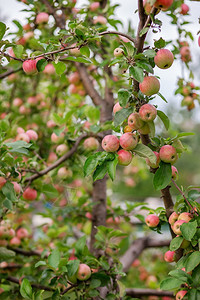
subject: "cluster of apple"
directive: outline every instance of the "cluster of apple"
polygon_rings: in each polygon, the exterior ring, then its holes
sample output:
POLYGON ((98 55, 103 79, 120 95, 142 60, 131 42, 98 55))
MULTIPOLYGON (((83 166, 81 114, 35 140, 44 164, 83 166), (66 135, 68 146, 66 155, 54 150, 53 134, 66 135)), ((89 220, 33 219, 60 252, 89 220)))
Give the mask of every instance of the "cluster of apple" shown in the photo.
POLYGON ((79 73, 78 72, 74 72, 70 74, 68 78, 70 84, 69 87, 69 93, 72 94, 79 94, 81 96, 85 96, 86 94, 86 93, 80 79, 79 73))
POLYGON ((193 82, 187 82, 186 84, 182 86, 182 88, 181 93, 184 97, 181 103, 182 106, 187 106, 187 108, 189 111, 195 108, 195 105, 194 100, 198 99, 198 96, 194 89, 195 89, 195 86, 193 82))
POLYGON ((22 227, 21 227, 16 230, 14 230, 8 222, 6 223, 5 221, 1 221, 0 226, 0 246, 8 246, 6 245, 15 246, 19 246, 23 240, 29 237, 29 234, 26 228, 22 227))
POLYGON ((192 214, 188 212, 184 212, 180 214, 178 214, 175 212, 174 212, 170 215, 169 219, 169 223, 171 226, 171 228, 176 235, 181 235, 182 233, 181 234, 181 230, 180 228, 183 223, 188 223, 193 217, 193 215, 192 214))
MULTIPOLYGON (((43 59, 43 57, 39 57, 39 58, 28 59, 24 61, 22 66, 24 71, 27 75, 34 75, 38 73, 37 66, 36 66, 38 61, 42 59, 43 59)), ((49 75, 53 75, 55 73, 55 69, 53 65, 49 63, 48 63, 43 71, 43 73, 49 75)))

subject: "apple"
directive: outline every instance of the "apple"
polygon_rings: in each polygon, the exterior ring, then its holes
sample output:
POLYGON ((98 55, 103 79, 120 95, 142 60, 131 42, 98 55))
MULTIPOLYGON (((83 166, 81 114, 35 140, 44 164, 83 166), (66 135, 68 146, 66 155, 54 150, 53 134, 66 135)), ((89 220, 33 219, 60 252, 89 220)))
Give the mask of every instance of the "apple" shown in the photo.
POLYGON ((16 233, 16 235, 19 239, 23 239, 29 236, 29 234, 27 230, 28 229, 26 229, 22 227, 18 229, 16 233))
POLYGON ((30 96, 29 98, 28 96, 28 101, 27 101, 31 106, 35 106, 38 102, 37 97, 35 96, 30 96))
POLYGON ((178 220, 184 220, 187 224, 193 217, 193 215, 192 214, 187 212, 184 212, 180 214, 178 218, 178 220))
POLYGON ((181 3, 181 9, 180 14, 185 15, 187 14, 189 10, 189 6, 187 4, 183 3, 182 5, 181 3))
POLYGON ((186 221, 184 220, 177 220, 172 227, 172 229, 175 234, 179 235, 183 234, 181 232, 180 226, 184 223, 186 223, 186 221))
POLYGON ((34 37, 34 32, 30 31, 24 34, 24 39, 26 42, 30 39, 34 37))
POLYGON ((48 161, 50 163, 54 162, 55 161, 59 158, 57 156, 54 152, 50 152, 48 158, 47 162, 48 161))
POLYGON ((149 0, 143 0, 143 6, 146 14, 149 15, 151 11, 153 6, 149 3, 149 0))
POLYGON ((144 126, 138 130, 139 133, 143 135, 146 135, 150 133, 150 128, 148 124, 149 123, 144 123, 144 126))
POLYGON ((28 23, 24 25, 23 28, 24 31, 28 31, 31 30, 31 25, 28 23))
POLYGON ((185 97, 184 97, 181 103, 182 106, 188 106, 192 105, 193 101, 193 98, 191 96, 187 96, 185 97))
POLYGON ((92 220, 92 214, 90 212, 86 212, 85 217, 90 220, 92 220))
POLYGON ((140 117, 139 113, 135 112, 136 113, 132 113, 128 118, 128 125, 131 129, 132 127, 132 130, 137 130, 143 127, 145 124, 140 117))
POLYGON ((155 58, 154 56, 154 61, 157 67, 161 68, 162 69, 168 69, 172 65, 174 60, 174 56, 173 56, 172 52, 167 49, 160 49, 156 54, 155 58))
POLYGON ((121 110, 122 109, 124 108, 120 106, 119 102, 118 102, 114 105, 113 110, 114 115, 116 112, 121 110))
POLYGON ((36 17, 36 22, 35 20, 36 24, 38 24, 47 23, 49 19, 49 15, 47 13, 43 12, 39 13, 36 17))
POLYGON ((77 94, 78 93, 78 89, 76 85, 74 84, 70 84, 68 88, 69 89, 69 93, 72 94, 77 94))
POLYGON ((6 179, 3 177, 0 177, 0 191, 5 184, 6 182, 6 179))
POLYGON ((117 58, 122 57, 124 52, 123 49, 119 48, 116 48, 114 51, 114 56, 117 58))
POLYGON ((200 35, 198 38, 198 44, 200 48, 200 35))
POLYGON ((31 141, 32 140, 36 141, 38 138, 38 133, 37 135, 36 131, 32 130, 28 130, 27 129, 26 133, 29 137, 31 141))
POLYGON ((148 227, 157 227, 157 226, 159 223, 159 217, 155 215, 151 214, 147 216, 145 220, 146 223, 148 227))
POLYGON ((191 54, 189 46, 184 46, 180 48, 181 59, 185 62, 189 62, 191 59, 191 54))
POLYGON ((80 77, 78 72, 73 72, 75 73, 70 74, 68 78, 70 84, 75 84, 75 85, 79 83, 80 81, 80 77))
POLYGON ((20 98, 15 98, 13 101, 13 105, 16 107, 18 107, 22 105, 23 103, 22 99, 20 98))
POLYGON ((52 133, 51 137, 51 141, 55 143, 57 143, 61 142, 64 138, 64 133, 63 132, 58 136, 54 133, 52 133))
MULTIPOLYGON (((78 56, 80 55, 80 50, 78 49, 78 45, 76 48, 70 49, 70 53, 73 55, 78 56)), ((71 47, 75 47, 76 45, 76 43, 75 43, 71 45, 71 47)))
POLYGON ((177 220, 178 220, 178 216, 180 216, 175 212, 173 212, 170 216, 168 222, 169 220, 169 223, 172 227, 177 220))
POLYGON ((59 178, 64 179, 72 177, 72 171, 66 168, 66 167, 62 167, 58 170, 57 174, 59 178))
POLYGON ((90 11, 94 12, 95 11, 100 7, 100 3, 98 2, 93 2, 92 5, 91 3, 89 7, 90 11))
POLYGON ((13 186, 14 184, 14 189, 16 194, 20 194, 21 190, 21 186, 16 182, 12 182, 13 186))
POLYGON ((187 291, 186 290, 183 290, 179 291, 176 295, 176 300, 180 300, 184 298, 184 297, 187 293, 187 291))
POLYGON ((184 96, 188 96, 190 94, 191 90, 189 86, 183 86, 182 93, 184 96))
POLYGON ((28 187, 23 193, 23 197, 25 200, 29 200, 32 201, 36 199, 37 197, 37 192, 36 190, 31 188, 32 187, 28 187))
POLYGON ((166 10, 167 9, 172 5, 173 1, 174 0, 156 0, 156 2, 154 4, 155 7, 158 8, 166 10))
POLYGON ((33 59, 27 59, 29 60, 25 60, 22 65, 24 72, 29 75, 33 75, 38 73, 36 66, 37 62, 37 60, 33 59))
POLYGON ((81 281, 84 281, 90 278, 91 274, 91 270, 89 266, 85 264, 80 264, 76 275, 77 279, 81 281))
POLYGON ((146 76, 143 81, 139 85, 140 90, 143 94, 147 96, 151 96, 158 93, 160 89, 160 83, 158 79, 156 77, 152 76, 146 76))
POLYGON ((118 156, 118 164, 121 165, 126 166, 130 164, 132 160, 132 153, 128 151, 124 150, 120 150, 117 152, 118 156))
POLYGON ((93 20, 93 24, 99 24, 97 23, 104 25, 107 23, 107 19, 104 17, 99 15, 99 16, 94 17, 93 20))
POLYGON ((43 69, 43 73, 50 75, 56 74, 55 73, 55 69, 53 65, 49 63, 49 64, 46 65, 44 71, 43 69))
POLYGON ((10 245, 19 246, 21 244, 21 240, 17 237, 13 237, 10 241, 10 245))
POLYGON ((172 179, 175 180, 177 179, 178 171, 176 167, 172 166, 171 169, 172 167, 172 179))
POLYGON ((138 142, 138 138, 134 133, 128 132, 129 133, 124 133, 120 138, 120 146, 125 150, 132 150, 136 147, 138 142))
POLYGON ((160 157, 160 158, 163 162, 168 163, 174 164, 176 162, 177 158, 177 154, 176 150, 173 146, 169 145, 166 145, 162 146, 159 153, 160 157))
POLYGON ((107 152, 114 152, 118 150, 119 146, 119 140, 116 136, 112 135, 107 135, 103 138, 102 143, 102 148, 107 152))
POLYGON ((167 262, 174 262, 176 259, 176 255, 175 251, 169 251, 171 250, 167 251, 164 255, 164 260, 167 262))
POLYGON ((150 104, 144 104, 144 105, 140 107, 139 112, 140 118, 145 122, 152 121, 156 118, 157 114, 157 110, 156 110, 155 106, 154 106, 150 104))
POLYGON ((21 141, 19 140, 29 143, 30 141, 30 140, 29 136, 25 133, 21 133, 16 136, 16 141, 21 141))
POLYGON ((19 109, 19 113, 22 114, 26 114, 30 113, 30 109, 26 107, 23 105, 21 105, 19 109))
POLYGON ((64 155, 69 149, 67 145, 65 144, 61 144, 57 146, 56 149, 56 153, 60 156, 64 155))
POLYGON ((84 149, 87 151, 94 151, 98 149, 99 147, 99 143, 97 139, 93 137, 88 137, 90 138, 85 139, 83 145, 84 149))
POLYGON ((158 168, 159 166, 160 161, 160 157, 158 152, 154 151, 154 153, 156 157, 156 163, 151 163, 149 159, 147 157, 146 161, 147 165, 151 167, 152 168, 158 168))

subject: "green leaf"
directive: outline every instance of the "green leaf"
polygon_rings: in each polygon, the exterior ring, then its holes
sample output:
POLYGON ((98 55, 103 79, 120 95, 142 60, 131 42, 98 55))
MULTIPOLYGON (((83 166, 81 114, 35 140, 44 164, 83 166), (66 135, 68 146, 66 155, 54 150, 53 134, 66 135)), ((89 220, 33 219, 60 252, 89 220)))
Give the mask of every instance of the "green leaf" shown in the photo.
POLYGON ((118 99, 120 106, 125 107, 126 107, 127 104, 130 98, 131 94, 128 90, 124 89, 120 89, 118 92, 118 99))
POLYGON ((24 48, 22 45, 15 45, 14 47, 13 45, 13 50, 15 55, 17 58, 21 58, 22 54, 23 54, 24 48))
POLYGON ((59 196, 59 194, 56 188, 51 184, 44 184, 43 186, 42 184, 41 191, 41 192, 45 194, 46 195, 51 198, 55 198, 59 196))
POLYGON ((83 63, 92 63, 92 61, 91 60, 87 58, 79 57, 78 57, 69 56, 65 57, 65 60, 73 61, 83 63))
POLYGON ((92 279, 90 283, 90 288, 93 289, 98 287, 101 286, 101 281, 97 279, 92 279))
POLYGON ((72 260, 68 262, 66 266, 68 271, 68 276, 70 277, 72 276, 77 272, 80 262, 78 259, 74 259, 76 260, 72 260))
POLYGON ((177 270, 173 270, 169 272, 169 275, 185 282, 189 281, 187 280, 192 280, 191 276, 184 271, 183 270, 175 269, 177 270))
POLYGON ((56 269, 58 267, 60 260, 60 253, 58 249, 54 249, 50 255, 48 257, 48 263, 52 268, 56 269))
POLYGON ((38 72, 40 72, 44 71, 45 67, 48 63, 46 59, 41 59, 39 60, 38 60, 36 65, 38 72))
POLYGON ((164 48, 166 44, 165 40, 162 38, 160 38, 160 39, 154 42, 154 46, 159 49, 164 48))
POLYGON ((83 170, 84 170, 84 176, 86 177, 93 173, 97 166, 102 155, 102 152, 98 152, 94 154, 90 156, 89 156, 85 162, 83 170))
POLYGON ((192 275, 193 283, 194 285, 198 285, 200 281, 200 265, 199 265, 192 271, 192 275))
POLYGON ((93 181, 94 181, 98 180, 103 179, 106 174, 108 169, 107 162, 106 160, 103 164, 97 166, 97 167, 93 175, 93 181))
POLYGON ((188 291, 187 295, 186 295, 188 300, 195 300, 200 299, 200 291, 197 289, 192 288, 192 289, 188 291))
POLYGON ((164 96, 159 92, 157 93, 164 102, 168 103, 164 96))
POLYGON ((75 246, 76 252, 81 253, 83 252, 86 245, 86 236, 85 235, 80 238, 79 239, 76 243, 75 246))
POLYGON ((55 68, 56 72, 58 75, 62 75, 66 70, 66 66, 64 62, 58 62, 57 65, 54 61, 53 64, 55 68))
POLYGON ((195 234, 197 229, 197 221, 192 222, 184 223, 180 226, 180 229, 184 238, 189 241, 191 241, 195 234))
POLYGON ((190 255, 187 259, 185 263, 186 272, 190 272, 191 271, 199 265, 200 261, 200 252, 198 251, 196 251, 191 254, 190 255))
POLYGON ((127 117, 133 112, 133 108, 131 107, 127 108, 124 108, 117 112, 116 113, 114 117, 114 126, 116 127, 122 124, 127 117))
POLYGON ((117 156, 114 160, 110 161, 107 162, 107 168, 108 174, 113 182, 114 178, 115 180, 116 172, 116 167, 118 163, 118 158, 117 156))
POLYGON ((29 151, 27 149, 31 147, 32 145, 31 143, 27 143, 23 141, 17 141, 15 142, 9 143, 5 143, 5 145, 9 148, 9 152, 14 153, 18 153, 28 155, 29 153, 29 151))
POLYGON ((167 163, 165 163, 161 161, 159 169, 156 172, 154 176, 153 182, 155 190, 157 191, 163 189, 169 184, 171 180, 172 174, 171 164, 167 163))
POLYGON ((88 57, 89 59, 90 55, 90 51, 89 47, 85 46, 84 46, 80 48, 80 53, 83 55, 88 57))
POLYGON ((176 289, 180 287, 180 285, 184 283, 183 281, 175 278, 168 277, 162 281, 160 285, 160 289, 165 290, 171 290, 176 289))
POLYGON ((16 255, 15 252, 4 247, 0 247, 0 261, 4 261, 14 257, 16 255))
POLYGON ((147 146, 142 144, 137 144, 137 145, 133 150, 133 152, 139 156, 144 158, 148 158, 152 164, 156 164, 156 161, 157 159, 155 155, 151 149, 147 146))
POLYGON ((136 63, 138 67, 139 66, 141 68, 145 69, 148 73, 152 73, 153 75, 154 71, 151 65, 146 62, 141 61, 137 61, 136 63))
POLYGON ((23 298, 28 299, 32 299, 32 288, 30 282, 29 283, 28 279, 24 278, 22 281, 22 283, 20 287, 20 292, 23 298))
POLYGON ((77 28, 75 30, 76 35, 81 39, 84 39, 85 36, 83 31, 77 28))
POLYGON ((1 41, 6 31, 6 25, 4 23, 0 22, 0 39, 1 41))
POLYGON ((17 199, 15 193, 13 184, 11 182, 7 181, 3 187, 2 190, 3 194, 7 197, 6 198, 12 202, 15 202, 17 199))
POLYGON ((164 125, 167 131, 169 128, 170 122, 168 117, 167 116, 163 111, 157 110, 157 114, 159 118, 160 118, 164 125))
POLYGON ((134 79, 139 82, 142 82, 144 79, 143 69, 139 67, 135 67, 137 66, 133 67, 131 66, 129 69, 129 73, 132 77, 133 76, 134 79))
POLYGON ((170 244, 170 251, 174 251, 180 248, 181 245, 183 241, 183 237, 179 237, 181 236, 177 237, 176 237, 173 239, 172 240, 170 244))
POLYGON ((148 32, 149 28, 149 26, 144 28, 140 31, 139 36, 141 37, 148 32))
POLYGON ((35 268, 39 267, 40 266, 45 266, 46 264, 46 262, 44 261, 40 261, 35 264, 35 268))
POLYGON ((150 58, 154 58, 156 54, 155 50, 149 49, 145 51, 144 50, 143 54, 148 57, 150 58))

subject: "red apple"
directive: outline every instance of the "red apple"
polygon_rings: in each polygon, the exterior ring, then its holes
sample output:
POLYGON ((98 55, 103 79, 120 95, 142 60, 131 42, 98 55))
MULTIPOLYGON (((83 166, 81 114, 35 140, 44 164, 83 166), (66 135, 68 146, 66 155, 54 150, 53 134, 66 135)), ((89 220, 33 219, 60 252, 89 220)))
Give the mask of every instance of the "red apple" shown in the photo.
POLYGON ((16 136, 16 141, 21 141, 19 140, 29 143, 30 141, 30 140, 29 136, 25 133, 21 133, 16 136))
POLYGON ((128 127, 129 125, 131 129, 132 127, 132 130, 137 130, 143 127, 145 124, 141 119, 139 113, 132 113, 128 118, 128 127))
POLYGON ((33 59, 29 59, 25 61, 24 61, 22 66, 25 73, 29 75, 33 75, 37 73, 38 73, 36 66, 37 62, 38 61, 34 59, 32 60, 33 59))
POLYGON ((112 135, 107 135, 103 138, 102 143, 102 148, 107 152, 114 152, 118 150, 119 146, 119 140, 116 136, 112 135))
POLYGON ((19 239, 23 239, 29 236, 29 234, 27 230, 28 229, 26 229, 22 227, 18 229, 16 233, 16 235, 19 239))
POLYGON ((93 20, 93 24, 99 24, 97 23, 104 25, 107 23, 107 19, 104 17, 99 15, 99 16, 94 17, 93 20))
POLYGON ((118 156, 118 164, 121 165, 126 166, 130 164, 132 160, 132 153, 128 151, 124 150, 120 150, 117 152, 118 156))
POLYGON ((13 237, 10 241, 10 245, 19 246, 21 244, 21 240, 17 237, 13 237))
POLYGON ((176 300, 182 300, 187 293, 187 291, 186 290, 183 290, 179 291, 176 295, 176 300))
POLYGON ((152 168, 158 168, 159 166, 160 161, 160 157, 158 152, 154 151, 154 153, 156 157, 156 163, 151 163, 149 159, 147 157, 146 161, 147 165, 148 165, 152 168))
POLYGON ((176 221, 172 227, 173 232, 178 235, 179 235, 183 234, 181 232, 180 226, 184 223, 185 223, 187 222, 183 220, 179 220, 177 221, 176 221))
POLYGON ((14 184, 14 189, 16 194, 20 194, 21 190, 21 186, 16 182, 12 182, 13 186, 14 184))
POLYGON ((98 2, 94 2, 92 4, 91 2, 89 9, 91 10, 89 11, 93 11, 92 12, 97 10, 100 6, 100 3, 98 2))
POLYGON ((177 179, 178 171, 176 167, 172 166, 171 169, 172 167, 172 179, 175 180, 177 179))
POLYGON ((22 105, 23 103, 22 99, 20 98, 15 98, 13 101, 13 105, 16 107, 18 107, 22 105))
POLYGON ((49 64, 46 65, 44 71, 43 69, 43 73, 50 75, 56 74, 55 73, 55 69, 53 65, 49 63, 49 64))
POLYGON ((61 144, 57 146, 56 149, 56 153, 60 156, 61 156, 66 153, 69 149, 67 145, 65 144, 61 144))
POLYGON ((58 171, 57 176, 58 174, 58 177, 62 179, 66 179, 72 177, 72 171, 68 169, 65 167, 61 167, 58 171))
POLYGON ((181 3, 181 9, 180 14, 185 15, 187 14, 189 10, 189 6, 187 4, 183 3, 182 5, 181 3))
POLYGON ((23 193, 23 197, 25 200, 29 200, 32 201, 36 199, 37 197, 37 192, 36 190, 31 188, 32 187, 28 187, 23 193))
POLYGON ((172 52, 167 49, 160 49, 156 54, 155 58, 154 56, 154 61, 157 66, 162 69, 168 69, 172 65, 174 60, 174 56, 173 56, 172 52))
POLYGON ((171 164, 175 163, 175 162, 177 159, 177 154, 176 150, 173 146, 169 145, 165 145, 163 146, 162 146, 159 153, 160 157, 161 160, 166 163, 171 163, 171 164))
POLYGON ((38 133, 37 135, 36 131, 32 130, 28 130, 27 132, 26 130, 26 134, 29 136, 30 140, 32 140, 36 141, 38 138, 38 133))
POLYGON ((149 3, 149 0, 143 0, 143 6, 146 14, 149 15, 151 11, 153 6, 149 3))
POLYGON ((138 137, 133 133, 127 132, 129 133, 124 133, 120 138, 120 146, 125 150, 133 150, 137 145, 138 141, 138 137))
POLYGON ((120 106, 119 102, 118 102, 114 105, 113 110, 113 112, 114 114, 124 108, 120 106))
POLYGON ((93 137, 88 137, 90 138, 85 139, 83 145, 84 149, 87 151, 94 151, 98 149, 99 147, 99 143, 97 139, 93 137))
POLYGON ((75 73, 70 74, 68 78, 70 84, 75 84, 75 85, 79 83, 80 81, 80 77, 78 72, 73 72, 75 73))
POLYGON ((174 224, 178 219, 178 214, 175 212, 173 212, 170 216, 168 222, 169 220, 169 224, 173 226, 174 224))
POLYGON ((151 96, 158 93, 160 89, 160 83, 158 79, 156 77, 152 76, 146 76, 143 81, 139 85, 140 90, 143 94, 147 96, 151 96))
POLYGON ((188 212, 184 212, 180 214, 178 218, 178 220, 183 220, 187 223, 193 218, 192 214, 188 212))
POLYGON ((154 4, 155 7, 158 8, 166 10, 167 9, 172 5, 173 1, 174 0, 156 0, 156 2, 154 4))
POLYGON ((38 24, 47 23, 49 19, 49 15, 47 13, 43 12, 39 13, 36 17, 36 24, 38 24))
POLYGON ((154 106, 150 104, 144 104, 144 105, 140 107, 139 112, 140 118, 145 122, 152 121, 156 118, 157 114, 157 110, 156 110, 155 106, 154 106))
POLYGON ((91 274, 91 270, 89 266, 85 264, 80 264, 76 275, 77 279, 81 281, 84 281, 90 278, 91 274))
POLYGON ((5 184, 6 182, 6 179, 3 177, 0 177, 0 191, 5 184))
POLYGON ((157 226, 159 223, 159 217, 155 215, 151 214, 147 216, 145 220, 145 221, 147 225, 147 226, 152 227, 157 227, 157 226))
POLYGON ((164 255, 164 260, 167 262, 174 262, 176 259, 176 255, 175 251, 169 251, 171 250, 167 251, 164 255))

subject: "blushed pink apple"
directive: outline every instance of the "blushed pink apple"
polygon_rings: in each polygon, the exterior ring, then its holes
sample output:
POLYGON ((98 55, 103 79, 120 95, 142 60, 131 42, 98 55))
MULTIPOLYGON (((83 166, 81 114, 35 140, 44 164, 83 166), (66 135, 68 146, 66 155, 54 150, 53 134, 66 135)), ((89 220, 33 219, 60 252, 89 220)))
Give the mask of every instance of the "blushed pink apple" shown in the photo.
POLYGON ((176 255, 175 251, 169 251, 171 250, 167 251, 164 255, 164 259, 165 261, 170 263, 175 261, 176 259, 176 255))
POLYGON ((176 221, 178 220, 178 216, 180 216, 175 212, 173 212, 170 216, 168 222, 169 220, 169 224, 173 226, 176 221))
POLYGON ((114 56, 117 58, 122 57, 124 52, 122 48, 116 48, 114 51, 114 56))
POLYGON ((9 233, 10 237, 14 237, 15 235, 15 231, 12 227, 10 230, 9 228, 9 233))
POLYGON ((32 96, 28 97, 27 103, 28 102, 31 106, 35 106, 38 102, 37 97, 35 96, 32 96))
POLYGON ((58 171, 57 176, 58 174, 58 177, 62 179, 66 179, 72 177, 72 171, 68 169, 65 167, 61 167, 58 171))
POLYGON ((78 72, 73 72, 75 73, 70 74, 68 78, 70 84, 75 84, 75 85, 79 83, 80 81, 80 77, 78 72))
POLYGON ((154 4, 155 7, 158 8, 166 10, 167 9, 172 5, 173 1, 174 0, 156 0, 156 2, 154 4))
POLYGON ((13 105, 16 107, 18 107, 22 105, 23 103, 22 99, 20 98, 15 98, 13 101, 13 105))
POLYGON ((99 16, 94 17, 93 20, 93 24, 99 24, 97 23, 104 25, 107 23, 107 19, 104 17, 99 15, 99 16))
POLYGON ((91 274, 91 270, 89 266, 85 264, 80 264, 76 275, 77 279, 81 281, 84 281, 90 278, 91 274))
POLYGON ((93 2, 92 4, 91 2, 90 8, 89 6, 90 11, 94 12, 95 11, 100 7, 100 3, 98 2, 93 2))
POLYGON ((174 166, 170 167, 172 168, 172 179, 175 180, 177 179, 178 171, 176 167, 174 166))
POLYGON ((24 34, 24 39, 26 42, 30 39, 34 37, 34 32, 30 31, 24 34))
POLYGON ((180 214, 178 218, 178 220, 184 220, 187 224, 193 217, 193 215, 191 213, 187 212, 184 212, 180 214))
POLYGON ((147 165, 151 167, 152 168, 158 168, 159 166, 160 161, 160 157, 158 152, 154 151, 154 153, 156 157, 156 163, 151 163, 149 159, 147 157, 146 161, 147 165))
POLYGON ((20 195, 21 190, 21 186, 16 182, 12 182, 12 183, 14 186, 15 193, 18 195, 19 193, 20 195))
POLYGON ((186 290, 183 290, 179 291, 176 295, 176 300, 182 300, 187 293, 187 291, 186 290))
POLYGON ((176 221, 172 227, 173 232, 178 235, 181 235, 182 233, 180 228, 183 223, 185 223, 187 222, 183 220, 180 220, 176 221))
POLYGON ((137 145, 138 141, 138 137, 133 133, 129 132, 130 133, 124 133, 120 138, 120 146, 125 150, 133 150, 137 145))
POLYGON ((50 75, 56 74, 55 73, 55 69, 53 65, 49 63, 49 64, 46 65, 44 71, 43 69, 43 73, 50 75))
POLYGON ((10 241, 10 245, 19 246, 21 244, 21 240, 17 237, 13 237, 10 241))
POLYGON ((193 101, 193 97, 189 96, 185 96, 187 97, 184 97, 181 103, 182 106, 188 106, 192 105, 193 101))
POLYGON ((19 109, 19 113, 21 114, 25 114, 25 115, 29 113, 30 113, 30 109, 26 107, 23 105, 21 105, 19 109))
POLYGON ((118 156, 118 164, 121 165, 126 166, 130 164, 132 160, 132 153, 128 151, 124 150, 120 150, 117 152, 118 156))
POLYGON ((143 81, 139 85, 140 90, 143 94, 147 96, 151 96, 158 93, 160 89, 160 83, 158 79, 156 77, 152 76, 146 76, 143 81))
POLYGON ((155 107, 156 106, 154 106, 150 104, 144 104, 144 105, 140 107, 139 112, 140 118, 145 122, 153 121, 156 117, 157 115, 157 111, 155 107))
POLYGON ((25 200, 29 200, 32 201, 36 199, 37 197, 37 192, 36 190, 31 188, 32 187, 28 187, 23 193, 23 197, 25 200))
POLYGON ((58 159, 57 155, 53 152, 50 152, 48 158, 48 162, 51 163, 57 160, 58 159))
POLYGON ((23 29, 24 31, 28 31, 31 30, 31 26, 28 22, 27 24, 23 25, 23 29))
POLYGON ((181 9, 180 14, 185 15, 187 14, 190 8, 189 7, 187 4, 183 3, 182 5, 181 3, 181 9))
POLYGON ((119 140, 116 136, 112 135, 107 135, 103 138, 102 143, 102 148, 107 152, 114 152, 118 150, 119 146, 119 140))
POLYGON ((113 112, 114 114, 124 108, 120 106, 119 102, 118 102, 114 105, 113 110, 113 112))
POLYGON ((165 145, 163 146, 162 146, 159 153, 160 157, 160 158, 163 162, 168 163, 174 164, 177 159, 177 154, 176 150, 173 146, 169 145, 165 145))
POLYGON ((69 93, 72 94, 77 94, 78 93, 78 89, 76 85, 74 84, 70 84, 68 88, 69 89, 69 93))
POLYGON ((19 140, 29 143, 30 141, 30 140, 29 136, 25 133, 21 133, 16 136, 16 141, 21 141, 19 140))
POLYGON ((36 24, 38 24, 47 23, 49 19, 49 15, 47 13, 43 12, 39 13, 36 17, 36 24))
POLYGON ((20 227, 22 228, 20 228, 17 230, 16 235, 19 239, 23 239, 28 237, 29 235, 29 234, 26 228, 20 227))
POLYGON ((27 129, 26 133, 29 137, 31 141, 32 140, 36 141, 38 139, 38 135, 36 131, 34 130, 30 130, 32 129, 28 130, 27 129))
POLYGON ((69 149, 67 145, 65 144, 61 144, 57 146, 56 149, 56 153, 60 156, 61 156, 66 153, 69 149))
POLYGON ((25 73, 29 75, 33 75, 37 73, 38 73, 36 66, 37 62, 35 59, 31 60, 33 59, 29 59, 25 61, 24 61, 22 66, 25 73))
POLYGON ((87 151, 93 151, 98 149, 99 145, 99 143, 97 139, 93 137, 88 137, 90 138, 85 139, 83 145, 84 149, 87 151))
POLYGON ((3 177, 0 177, 0 191, 5 184, 6 182, 6 179, 3 177))
POLYGON ((157 66, 162 69, 168 69, 172 65, 174 60, 174 56, 173 56, 172 52, 167 49, 160 49, 156 54, 155 58, 154 56, 154 61, 157 66))
POLYGON ((51 137, 51 141, 55 143, 57 143, 61 142, 64 138, 64 133, 63 132, 58 136, 54 133, 52 133, 51 137))
POLYGON ((128 127, 129 125, 132 129, 133 130, 137 130, 143 127, 145 124, 141 119, 139 113, 135 113, 137 112, 133 113, 128 117, 128 127))
POLYGON ((159 217, 155 215, 151 214, 147 216, 145 220, 146 223, 148 227, 156 227, 159 223, 159 217))
POLYGON ((49 120, 47 123, 47 127, 50 128, 52 128, 56 126, 56 124, 53 120, 49 120))

